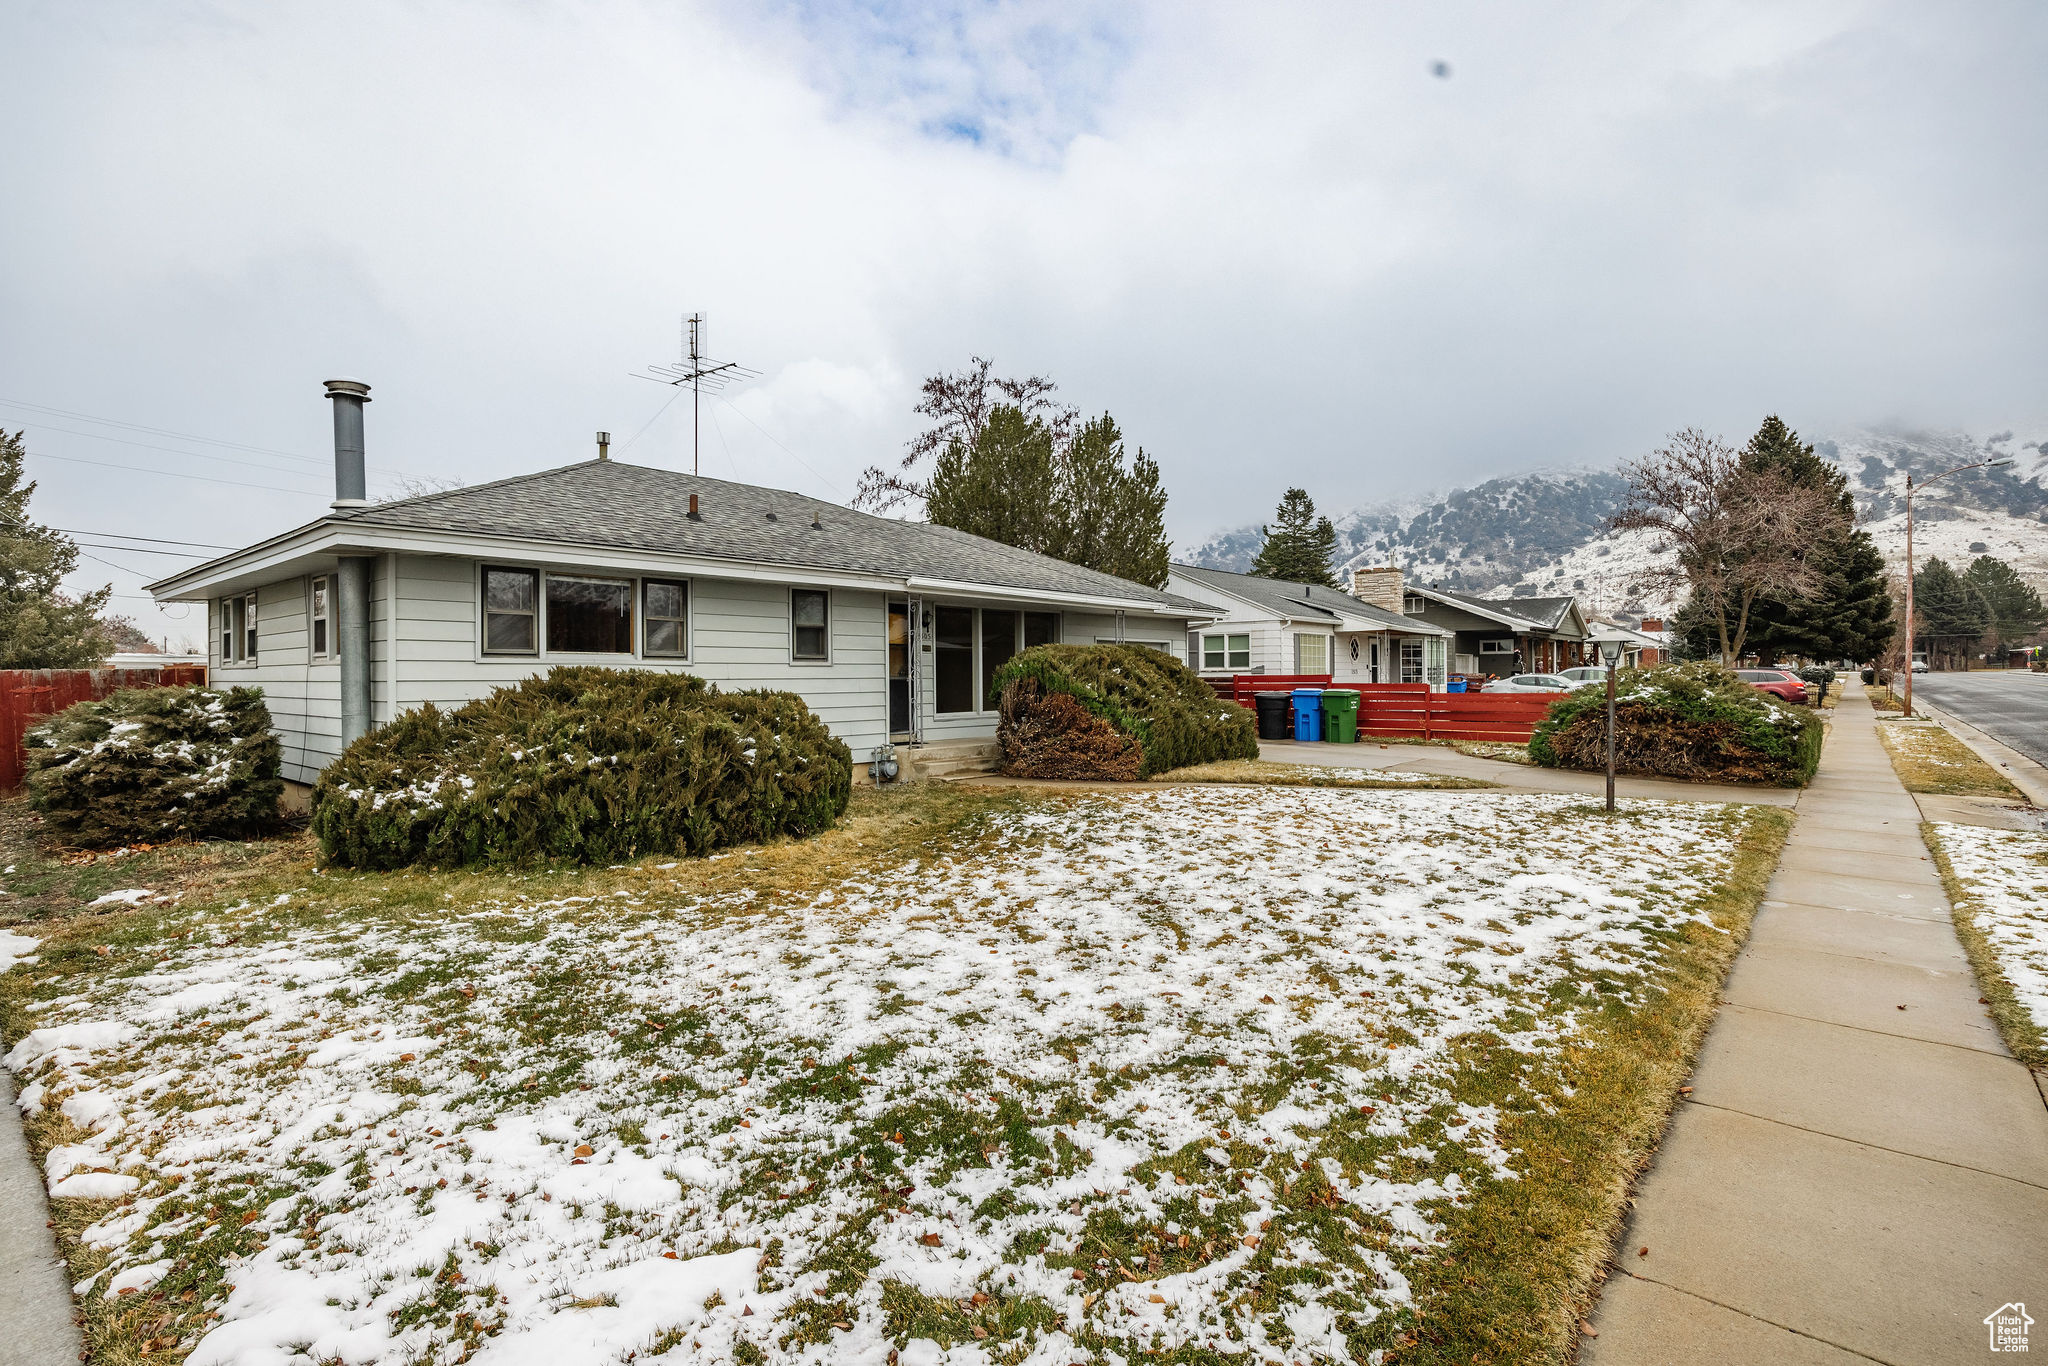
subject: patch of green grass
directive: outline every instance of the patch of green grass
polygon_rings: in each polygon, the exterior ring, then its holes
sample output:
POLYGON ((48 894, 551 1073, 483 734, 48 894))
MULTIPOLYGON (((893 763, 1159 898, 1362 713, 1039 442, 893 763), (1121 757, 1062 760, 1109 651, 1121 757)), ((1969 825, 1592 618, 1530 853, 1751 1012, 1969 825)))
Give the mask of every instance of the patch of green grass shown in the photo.
POLYGON ((2000 964, 1998 954, 1976 922, 1973 913, 1973 894, 1960 881, 1933 824, 1923 822, 1920 827, 1923 840, 1932 855, 1950 904, 1952 920, 1989 1009, 2014 1057, 2034 1068, 2048 1068, 2048 1034, 2036 1024, 2027 1008, 2019 1001, 2000 964))

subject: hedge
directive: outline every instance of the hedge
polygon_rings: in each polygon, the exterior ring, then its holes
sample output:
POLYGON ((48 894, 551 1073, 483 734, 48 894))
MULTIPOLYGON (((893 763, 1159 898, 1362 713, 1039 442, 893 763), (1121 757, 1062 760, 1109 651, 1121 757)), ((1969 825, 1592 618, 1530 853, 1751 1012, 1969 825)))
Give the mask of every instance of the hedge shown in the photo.
POLYGON ((1188 765, 1258 756, 1255 722, 1250 710, 1218 698, 1212 688, 1172 655, 1148 647, 1125 645, 1040 645, 1025 650, 998 667, 991 688, 1000 710, 998 737, 1008 774, 1051 778, 1138 778, 1188 765))
POLYGON ((702 854, 723 846, 824 831, 842 815, 851 796, 851 751, 793 694, 762 691, 723 693, 695 677, 659 671, 560 667, 448 711, 428 704, 357 740, 324 771, 313 795, 311 824, 328 863, 353 867, 603 864, 654 854, 702 854))
MULTIPOLYGON (((1802 786, 1812 778, 1818 763, 1823 730, 1817 714, 1763 693, 1713 662, 1697 662, 1623 671, 1616 676, 1616 772, 1687 779, 1802 786)), ((1527 748, 1539 765, 1601 771, 1605 764, 1605 691, 1580 688, 1556 702, 1535 729, 1527 748)))
POLYGON ((120 690, 103 699, 81 702, 30 729, 25 736, 26 778, 31 801, 51 829, 79 845, 93 847, 188 838, 246 837, 266 833, 277 821, 282 749, 259 688, 168 687, 120 690))

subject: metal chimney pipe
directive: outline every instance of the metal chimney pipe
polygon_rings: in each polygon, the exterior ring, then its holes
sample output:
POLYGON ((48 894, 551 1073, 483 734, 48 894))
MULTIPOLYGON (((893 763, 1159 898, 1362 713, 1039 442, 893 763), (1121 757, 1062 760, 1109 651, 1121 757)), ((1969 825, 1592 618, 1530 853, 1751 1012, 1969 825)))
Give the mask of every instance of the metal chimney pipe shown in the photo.
MULTIPOLYGON (((373 705, 370 615, 373 558, 359 555, 341 555, 336 561, 336 638, 339 648, 341 742, 345 747, 371 729, 373 705)), ((325 381, 326 392, 333 401, 336 493, 332 507, 338 512, 367 506, 362 406, 369 401, 369 384, 347 378, 325 381)))
POLYGON ((359 380, 340 378, 325 381, 325 389, 333 404, 336 494, 333 507, 367 506, 363 427, 363 405, 369 401, 370 385, 359 380))

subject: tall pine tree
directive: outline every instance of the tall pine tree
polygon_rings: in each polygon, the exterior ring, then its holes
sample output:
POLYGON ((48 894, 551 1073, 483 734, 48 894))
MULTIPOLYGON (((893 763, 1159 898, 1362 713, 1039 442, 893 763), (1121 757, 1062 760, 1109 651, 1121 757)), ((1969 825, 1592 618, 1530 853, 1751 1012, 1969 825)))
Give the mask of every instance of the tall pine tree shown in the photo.
POLYGON ((1815 529, 1807 558, 1822 580, 1813 598, 1802 600, 1760 599, 1752 608, 1747 644, 1766 663, 1785 655, 1860 661, 1878 658, 1896 631, 1882 556, 1867 532, 1855 528, 1855 504, 1844 473, 1821 457, 1776 415, 1768 416, 1740 455, 1746 468, 1769 470, 1828 495, 1836 516, 1815 529))
POLYGON ((1059 474, 1052 431, 1046 422, 1014 405, 996 405, 970 443, 953 440, 939 454, 925 495, 928 517, 933 522, 1039 553, 1052 554, 1061 537, 1058 508, 1059 474))
POLYGON ((1966 657, 1993 626, 1992 610, 1979 586, 1956 572, 1940 558, 1929 558, 1914 576, 1914 648, 1927 650, 1931 662, 1935 656, 1966 657))
POLYGON ((1990 620, 1989 630, 2000 650, 2021 644, 2048 625, 2048 611, 2037 592, 2007 563, 1989 555, 1980 555, 1964 572, 1963 579, 1974 587, 1985 603, 1990 620))
POLYGON ((1279 503, 1273 524, 1261 527, 1265 539, 1250 569, 1254 575, 1290 582, 1337 587, 1334 567, 1337 539, 1333 524, 1327 516, 1319 516, 1310 495, 1301 488, 1289 488, 1279 503))
POLYGON ((0 433, 0 668, 73 668, 97 666, 112 648, 112 641, 99 617, 111 594, 111 586, 75 597, 63 593, 60 581, 77 566, 79 552, 72 540, 29 520, 26 507, 37 485, 24 479, 25 444, 22 433, 0 433))
POLYGON ((1127 463, 1123 437, 1113 417, 1106 413, 1083 424, 1060 459, 1060 541, 1053 553, 1066 561, 1154 587, 1163 587, 1168 573, 1169 547, 1163 520, 1166 499, 1157 464, 1141 448, 1127 463))

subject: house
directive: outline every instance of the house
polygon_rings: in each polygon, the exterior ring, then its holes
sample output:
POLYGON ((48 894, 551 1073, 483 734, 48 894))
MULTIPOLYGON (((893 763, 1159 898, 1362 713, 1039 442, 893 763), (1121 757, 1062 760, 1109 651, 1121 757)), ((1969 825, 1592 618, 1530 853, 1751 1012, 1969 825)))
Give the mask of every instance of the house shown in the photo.
POLYGON ((1188 659, 1205 677, 1220 678, 1238 674, 1333 675, 1335 683, 1427 682, 1440 691, 1445 681, 1450 630, 1402 614, 1335 589, 1185 565, 1170 566, 1167 592, 1211 607, 1217 618, 1189 636, 1188 659))
POLYGON ((1362 599, 1453 633, 1452 666, 1454 673, 1503 677, 1522 672, 1553 672, 1579 664, 1597 662, 1585 614, 1573 597, 1485 597, 1407 582, 1397 566, 1353 570, 1353 592, 1362 599))
POLYGON ((335 412, 338 499, 314 520, 149 585, 158 602, 205 603, 214 682, 261 686, 285 745, 285 777, 306 784, 353 738, 424 702, 453 706, 562 663, 690 672, 724 687, 794 691, 863 762, 881 744, 990 740, 997 726, 987 687, 998 665, 1026 646, 1049 642, 1141 643, 1179 655, 1190 632, 1216 615, 1196 602, 945 527, 867 515, 794 493, 630 464, 599 458, 479 485, 376 505, 364 499, 362 427, 367 384, 328 381, 335 412))
POLYGON ((1651 629, 1662 625, 1654 619, 1646 620, 1638 627, 1632 627, 1597 616, 1588 622, 1588 646, 1596 651, 1605 643, 1611 641, 1619 642, 1622 649, 1620 664, 1624 667, 1649 667, 1662 662, 1669 646, 1661 631, 1651 629))

